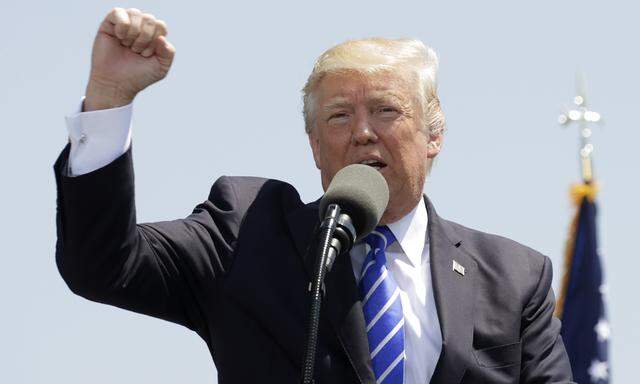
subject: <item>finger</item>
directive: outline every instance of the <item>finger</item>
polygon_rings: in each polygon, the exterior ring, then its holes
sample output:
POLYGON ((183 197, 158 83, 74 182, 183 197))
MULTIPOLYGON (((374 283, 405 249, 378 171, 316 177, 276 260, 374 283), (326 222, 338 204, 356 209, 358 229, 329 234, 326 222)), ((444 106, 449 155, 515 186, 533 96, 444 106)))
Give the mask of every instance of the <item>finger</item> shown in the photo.
POLYGON ((156 39, 160 36, 167 36, 167 30, 166 23, 161 20, 156 20, 156 24, 154 36, 152 38, 151 43, 140 53, 144 57, 148 57, 152 55, 155 51, 158 40, 156 39))
POLYGON ((159 36, 156 40, 156 45, 155 54, 157 55, 158 59, 162 64, 166 65, 170 65, 175 55, 175 47, 169 42, 168 42, 164 36, 159 36))
POLYGON ((100 25, 98 32, 102 32, 110 36, 117 38, 115 30, 115 25, 105 19, 100 25))
POLYGON ((143 14, 141 21, 141 28, 140 33, 133 43, 131 47, 132 51, 139 53, 146 49, 156 36, 156 23, 155 19, 153 15, 147 14, 143 14))
POLYGON ((131 46, 140 33, 142 17, 142 14, 140 10, 133 8, 127 9, 129 15, 130 21, 130 25, 128 30, 124 39, 122 39, 121 44, 128 47, 131 46))
POLYGON ((119 39, 125 37, 130 24, 129 16, 126 11, 122 8, 113 8, 107 15, 105 19, 101 25, 99 30, 112 36, 114 36, 119 39))

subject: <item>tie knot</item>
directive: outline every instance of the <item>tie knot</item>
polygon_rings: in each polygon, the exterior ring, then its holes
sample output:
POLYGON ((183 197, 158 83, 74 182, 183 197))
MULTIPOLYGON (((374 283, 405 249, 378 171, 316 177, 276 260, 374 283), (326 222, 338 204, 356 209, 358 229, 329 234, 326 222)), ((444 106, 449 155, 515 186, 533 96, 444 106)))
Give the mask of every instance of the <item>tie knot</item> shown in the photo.
POLYGON ((376 227, 371 233, 364 238, 364 240, 367 244, 373 248, 379 248, 385 250, 391 244, 396 240, 393 234, 389 228, 385 225, 376 227))

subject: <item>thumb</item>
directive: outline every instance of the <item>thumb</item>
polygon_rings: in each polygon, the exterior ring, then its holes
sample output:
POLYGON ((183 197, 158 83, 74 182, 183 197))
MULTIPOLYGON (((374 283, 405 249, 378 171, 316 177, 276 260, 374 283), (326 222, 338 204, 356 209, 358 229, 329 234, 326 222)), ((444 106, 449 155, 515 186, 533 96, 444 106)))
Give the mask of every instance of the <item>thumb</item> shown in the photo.
POLYGON ((175 53, 175 47, 171 43, 166 40, 165 36, 158 36, 156 46, 155 53, 157 57, 161 64, 166 65, 170 65, 173 60, 175 53))

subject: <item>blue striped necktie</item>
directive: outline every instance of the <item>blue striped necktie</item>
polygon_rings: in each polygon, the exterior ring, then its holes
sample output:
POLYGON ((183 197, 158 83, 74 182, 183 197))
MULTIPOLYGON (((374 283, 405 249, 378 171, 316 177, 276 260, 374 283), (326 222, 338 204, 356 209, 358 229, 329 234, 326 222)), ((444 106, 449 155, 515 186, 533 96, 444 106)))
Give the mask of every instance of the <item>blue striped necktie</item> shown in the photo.
POLYGON ((385 251, 388 245, 394 242, 395 238, 387 226, 379 226, 363 240, 370 248, 363 263, 359 285, 372 364, 377 383, 392 384, 402 384, 404 375, 405 350, 404 345, 404 319, 400 297, 400 290, 385 266, 386 260, 385 251))

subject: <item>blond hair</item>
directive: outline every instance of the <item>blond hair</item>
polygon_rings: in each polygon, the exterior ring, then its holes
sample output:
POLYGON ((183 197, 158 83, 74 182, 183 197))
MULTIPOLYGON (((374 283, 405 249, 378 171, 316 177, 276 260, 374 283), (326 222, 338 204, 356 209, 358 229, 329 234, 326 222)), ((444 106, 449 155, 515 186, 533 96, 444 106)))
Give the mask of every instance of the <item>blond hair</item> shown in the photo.
POLYGON ((412 39, 398 39, 372 38, 366 39, 346 41, 327 50, 318 58, 310 75, 303 89, 303 114, 305 122, 305 131, 309 134, 314 125, 315 115, 315 92, 320 81, 326 74, 348 71, 355 71, 365 74, 371 74, 381 71, 392 71, 407 75, 416 83, 416 96, 423 113, 424 131, 434 137, 444 132, 445 124, 444 115, 441 109, 437 91, 436 75, 438 67, 438 57, 434 50, 418 40, 412 39))

